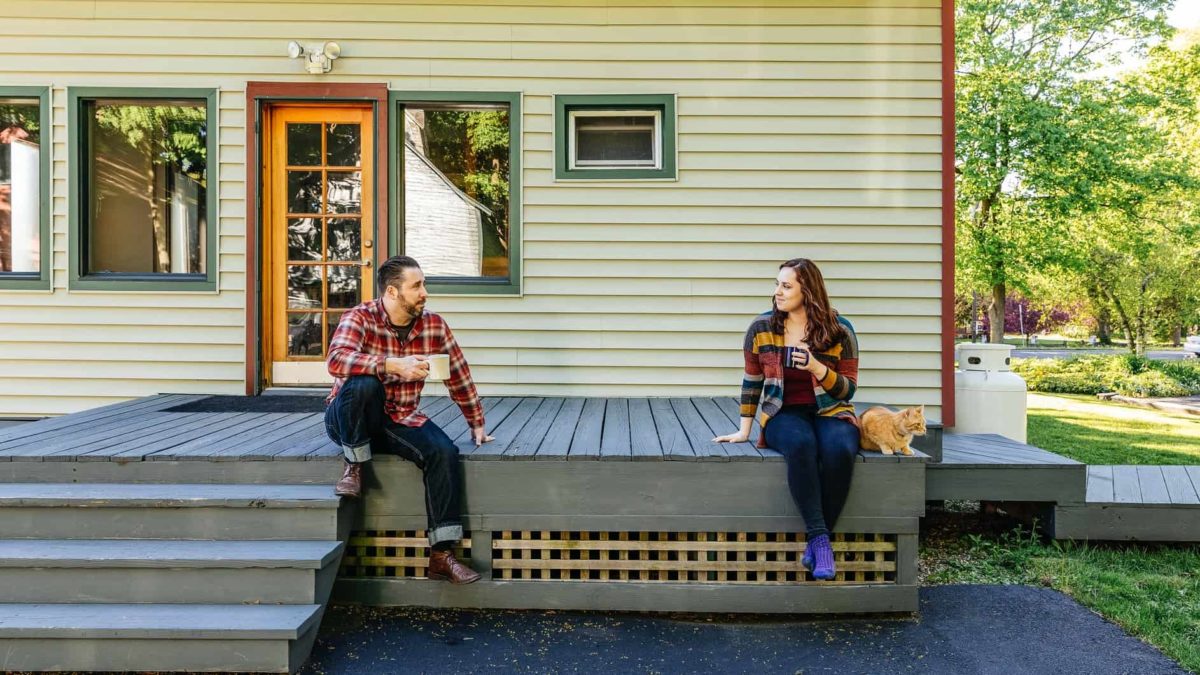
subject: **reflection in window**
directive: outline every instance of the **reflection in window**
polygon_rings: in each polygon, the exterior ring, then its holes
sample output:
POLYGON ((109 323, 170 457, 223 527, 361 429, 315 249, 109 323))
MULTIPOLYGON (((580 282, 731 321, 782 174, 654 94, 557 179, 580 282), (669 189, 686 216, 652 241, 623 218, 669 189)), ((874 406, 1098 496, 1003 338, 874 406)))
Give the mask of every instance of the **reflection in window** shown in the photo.
POLYGON ((40 271, 40 149, 41 140, 40 119, 40 105, 38 99, 0 99, 0 273, 36 273, 40 271))
POLYGON ((186 100, 97 99, 83 102, 83 117, 86 128, 85 174, 86 212, 87 273, 204 274, 207 268, 207 151, 206 100, 186 100))
POLYGON ((510 145, 509 106, 505 104, 414 104, 404 106, 404 167, 403 172, 404 252, 418 260, 429 277, 509 277, 510 145))

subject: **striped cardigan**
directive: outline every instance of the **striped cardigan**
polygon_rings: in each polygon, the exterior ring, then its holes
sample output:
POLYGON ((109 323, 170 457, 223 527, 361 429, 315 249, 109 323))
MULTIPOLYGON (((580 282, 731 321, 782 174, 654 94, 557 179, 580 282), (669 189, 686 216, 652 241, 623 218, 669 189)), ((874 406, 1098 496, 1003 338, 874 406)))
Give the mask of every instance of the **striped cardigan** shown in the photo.
MULTIPOLYGON (((768 311, 756 317, 746 332, 744 347, 745 370, 740 403, 740 417, 754 417, 761 401, 760 424, 764 429, 772 417, 782 408, 784 397, 783 353, 784 343, 783 335, 773 332, 771 325, 772 312, 768 311)), ((826 351, 814 352, 814 356, 829 368, 828 374, 820 382, 813 378, 818 415, 839 417, 857 425, 854 408, 849 402, 857 389, 858 347, 856 335, 850 321, 839 315, 838 320, 845 329, 846 337, 826 351)), ((765 447, 765 437, 761 434, 757 446, 765 447)))

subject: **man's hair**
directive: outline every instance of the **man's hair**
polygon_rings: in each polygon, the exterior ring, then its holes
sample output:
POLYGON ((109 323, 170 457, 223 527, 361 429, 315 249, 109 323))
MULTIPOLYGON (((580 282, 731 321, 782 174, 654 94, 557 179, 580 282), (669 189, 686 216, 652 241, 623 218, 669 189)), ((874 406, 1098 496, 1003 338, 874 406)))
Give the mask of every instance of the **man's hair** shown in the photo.
POLYGON ((381 296, 389 285, 394 286, 400 291, 403 280, 405 270, 412 268, 420 269, 418 262, 412 257, 400 255, 388 258, 379 268, 377 274, 377 294, 381 296))

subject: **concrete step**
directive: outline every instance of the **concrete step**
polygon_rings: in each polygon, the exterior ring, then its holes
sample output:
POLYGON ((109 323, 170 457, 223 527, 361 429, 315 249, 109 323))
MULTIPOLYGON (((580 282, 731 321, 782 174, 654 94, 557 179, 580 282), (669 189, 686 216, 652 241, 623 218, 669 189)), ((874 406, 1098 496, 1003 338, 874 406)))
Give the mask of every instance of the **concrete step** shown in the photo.
POLYGON ((32 671, 53 670, 111 671, 290 672, 298 669, 311 647, 323 610, 319 605, 292 605, 28 604, 0 604, 0 670, 32 671))
POLYGON ((340 500, 329 485, 172 484, 74 483, 0 483, 0 538, 107 539, 238 539, 338 540, 338 516, 340 500))
POLYGON ((268 541, 112 540, 16 540, 0 540, 0 603, 218 603, 323 604, 327 599, 344 545, 335 541, 268 541))

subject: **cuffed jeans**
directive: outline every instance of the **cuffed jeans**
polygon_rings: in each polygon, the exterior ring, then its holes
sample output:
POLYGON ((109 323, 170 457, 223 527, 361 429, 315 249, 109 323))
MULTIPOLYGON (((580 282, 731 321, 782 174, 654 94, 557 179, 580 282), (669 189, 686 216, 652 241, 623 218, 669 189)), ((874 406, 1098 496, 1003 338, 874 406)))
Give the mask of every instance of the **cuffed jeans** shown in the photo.
POLYGON ((395 422, 384 412, 385 392, 383 383, 375 376, 355 376, 346 381, 325 411, 326 434, 342 448, 347 461, 354 463, 369 461, 373 452, 398 455, 414 463, 422 470, 430 545, 462 539, 461 508, 461 486, 458 449, 450 438, 431 419, 419 427, 408 427, 395 422))
POLYGON ((846 502, 860 440, 858 427, 846 420, 820 416, 810 406, 787 406, 773 416, 764 428, 766 444, 781 453, 786 460, 789 489, 805 523, 808 539, 831 532, 846 502))

